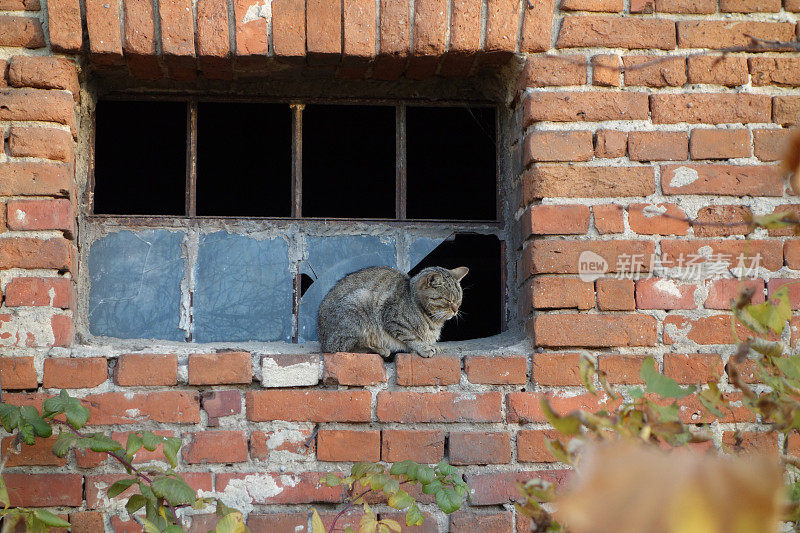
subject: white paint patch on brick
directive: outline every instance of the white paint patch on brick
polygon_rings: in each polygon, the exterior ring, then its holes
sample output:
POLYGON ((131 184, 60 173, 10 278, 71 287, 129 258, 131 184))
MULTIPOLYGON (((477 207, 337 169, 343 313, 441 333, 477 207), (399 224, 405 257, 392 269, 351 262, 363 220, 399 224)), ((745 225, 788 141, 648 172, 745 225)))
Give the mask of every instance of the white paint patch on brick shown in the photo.
POLYGON ((254 508, 252 502, 266 501, 284 491, 284 486, 293 486, 297 485, 297 479, 291 476, 281 476, 279 486, 272 474, 265 473, 248 475, 241 479, 231 479, 223 492, 198 490, 198 497, 217 497, 226 505, 239 510, 247 516, 254 508))
POLYGON ((699 177, 698 172, 692 168, 682 166, 676 169, 670 182, 670 187, 682 187, 690 184, 696 181, 699 177))
POLYGON ((267 0, 263 0, 262 2, 257 2, 253 5, 249 6, 241 22, 244 24, 251 22, 259 18, 262 18, 268 21, 271 20, 271 2, 267 0))
POLYGON ((316 385, 319 381, 319 365, 307 362, 284 366, 280 366, 273 358, 268 357, 264 357, 262 361, 262 386, 266 387, 309 386, 316 385))
POLYGON ((26 218, 26 214, 23 210, 19 209, 16 209, 15 216, 16 220, 20 222, 24 222, 26 218))
POLYGON ((677 284, 674 280, 666 279, 660 279, 654 283, 653 287, 657 290, 664 293, 680 298, 682 295, 680 290, 677 284))
POLYGON ((664 214, 667 210, 666 206, 660 205, 649 205, 644 207, 641 211, 642 215, 648 218, 652 218, 664 214))

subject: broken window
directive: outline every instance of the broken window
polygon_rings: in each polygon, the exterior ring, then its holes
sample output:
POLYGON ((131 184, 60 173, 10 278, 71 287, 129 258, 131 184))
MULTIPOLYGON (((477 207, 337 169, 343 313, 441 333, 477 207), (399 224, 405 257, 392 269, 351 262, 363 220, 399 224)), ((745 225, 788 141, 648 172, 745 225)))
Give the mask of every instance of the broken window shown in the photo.
POLYGON ((446 326, 442 340, 460 340, 494 335, 503 329, 503 225, 497 218, 497 107, 341 104, 214 101, 190 97, 167 102, 102 100, 97 104, 92 212, 83 220, 92 227, 88 266, 90 282, 89 331, 96 336, 182 340, 193 342, 316 341, 316 315, 321 300, 342 276, 368 266, 389 265, 412 275, 426 266, 469 266, 461 317, 446 326))

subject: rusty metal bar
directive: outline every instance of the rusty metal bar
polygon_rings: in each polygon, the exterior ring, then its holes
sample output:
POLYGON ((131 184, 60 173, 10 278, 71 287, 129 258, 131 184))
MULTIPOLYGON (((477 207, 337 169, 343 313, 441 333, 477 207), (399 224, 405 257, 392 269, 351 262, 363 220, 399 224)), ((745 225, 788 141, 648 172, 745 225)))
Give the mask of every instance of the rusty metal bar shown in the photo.
POLYGON ((396 106, 396 182, 395 215, 396 219, 403 220, 407 219, 407 176, 406 153, 406 108, 405 104, 400 104, 396 106))
POLYGON ((196 217, 196 196, 197 174, 197 127, 198 123, 197 118, 198 103, 196 99, 190 99, 187 103, 187 128, 186 171, 186 187, 185 210, 186 216, 192 218, 196 217))
POLYGON ((298 218, 302 217, 302 136, 303 132, 302 128, 304 104, 295 103, 291 105, 293 115, 292 124, 293 131, 292 140, 292 182, 291 193, 292 195, 291 214, 293 218, 298 218))

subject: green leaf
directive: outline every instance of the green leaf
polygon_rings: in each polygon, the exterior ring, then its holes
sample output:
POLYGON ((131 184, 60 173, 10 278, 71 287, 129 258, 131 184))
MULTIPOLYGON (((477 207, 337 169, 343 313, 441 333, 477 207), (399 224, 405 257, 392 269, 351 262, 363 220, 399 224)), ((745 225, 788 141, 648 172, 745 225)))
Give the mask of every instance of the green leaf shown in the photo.
POLYGON ((419 526, 423 525, 424 521, 424 517, 416 503, 413 503, 408 509, 406 513, 405 520, 407 526, 419 526))
POLYGON ((120 480, 111 485, 107 491, 108 497, 112 498, 118 496, 134 484, 138 480, 135 478, 130 478, 126 479, 120 480))
MULTIPOLYGON (((345 533, 356 533, 355 530, 352 529, 352 527, 348 526, 345 529, 345 533)), ((322 533, 325 533, 323 529, 322 533)), ((314 533, 316 532, 311 532, 314 533)))
POLYGON ((778 357, 771 360, 786 377, 796 380, 800 380, 800 355, 793 356, 790 356, 786 358, 778 357))
POLYGON ((400 462, 394 463, 390 469, 390 474, 397 475, 406 474, 410 465, 415 465, 414 461, 402 461, 400 462))
POLYGON ((64 412, 68 423, 76 429, 79 429, 87 423, 90 417, 90 410, 84 406, 76 399, 71 398, 70 401, 66 407, 64 412))
POLYGON ((163 442, 163 437, 157 436, 151 432, 147 431, 143 431, 141 434, 143 445, 147 451, 154 451, 161 442, 163 442))
POLYGON ((311 525, 312 529, 311 533, 326 533, 325 527, 319 514, 316 509, 312 509, 312 518, 311 525))
POLYGON ((164 439, 163 452, 172 467, 175 468, 177 465, 177 454, 179 450, 182 445, 182 439, 175 437, 168 437, 164 439))
POLYGON ((196 498, 196 493, 182 478, 168 477, 159 477, 152 481, 152 489, 156 496, 164 498, 172 505, 187 505, 192 503, 196 498))
POLYGON ((770 300, 762 304, 745 306, 744 312, 749 315, 760 325, 771 330, 776 334, 780 334, 786 324, 791 318, 791 307, 789 299, 789 287, 784 285, 771 296, 770 300), (776 299, 778 303, 773 303, 776 299))
POLYGON ((414 503, 414 499, 403 490, 401 489, 396 492, 389 497, 388 504, 389 506, 395 509, 401 510, 406 508, 410 505, 414 503))
POLYGON ((585 356, 581 356, 579 363, 580 378, 585 387, 590 393, 594 394, 598 391, 594 385, 593 378, 596 373, 596 367, 593 361, 592 361, 585 356))
POLYGON ((49 533, 49 526, 42 521, 38 519, 34 513, 30 512, 27 516, 26 533, 49 533))
POLYGON ((385 526, 391 531, 397 533, 402 532, 400 524, 396 521, 391 519, 384 519, 379 522, 380 525, 385 526))
POLYGON ((393 494, 398 491, 400 486, 398 479, 390 478, 383 486, 383 490, 385 494, 389 495, 393 494))
POLYGON ((417 478, 422 485, 426 485, 430 483, 434 480, 435 476, 434 470, 426 465, 420 465, 417 471, 417 478))
POLYGON ((329 487, 334 487, 342 485, 342 479, 336 475, 332 473, 328 473, 320 479, 319 483, 327 485, 329 487))
POLYGON ((233 508, 227 507, 221 500, 217 500, 216 512, 217 516, 222 517, 232 513, 237 512, 237 510, 233 508))
POLYGON ((129 514, 133 514, 134 513, 146 505, 147 501, 147 498, 140 494, 133 494, 129 499, 125 506, 126 509, 129 514))
POLYGON ((244 518, 240 512, 236 511, 225 516, 218 522, 215 529, 215 533, 243 533, 245 530, 244 518))
POLYGON ((88 448, 93 451, 102 453, 105 452, 112 452, 122 450, 122 445, 117 441, 106 435, 98 433, 95 433, 79 440, 77 444, 84 449, 88 448))
POLYGON ((450 514, 456 511, 461 507, 462 499, 452 488, 446 487, 437 493, 436 494, 436 503, 441 510, 447 514, 450 514))
POLYGON ((0 421, 7 432, 12 432, 14 428, 16 428, 19 422, 20 416, 20 407, 2 403, 0 406, 0 421))
POLYGON ((53 445, 52 450, 53 454, 59 457, 64 457, 71 447, 77 440, 77 435, 68 431, 61 431, 56 441, 53 445))
POLYGON ((36 408, 32 406, 22 406, 20 409, 20 416, 26 423, 33 427, 35 433, 41 437, 46 438, 50 437, 52 434, 52 429, 47 421, 42 418, 36 408))
POLYGON ((4 508, 8 508, 10 504, 10 499, 7 488, 4 478, 0 474, 0 503, 3 503, 4 508))
POLYGON ((371 490, 377 491, 382 489, 386 483, 390 480, 389 476, 386 474, 376 474, 371 476, 370 482, 370 486, 371 490))
POLYGON ((178 525, 174 524, 173 524, 171 525, 170 525, 165 529, 163 533, 184 533, 184 531, 182 527, 178 525))
POLYGON ((34 430, 32 426, 21 420, 18 429, 24 443, 28 445, 32 445, 35 444, 35 437, 34 430))
POLYGON ((447 475, 456 474, 458 471, 456 467, 452 466, 445 461, 442 461, 436 465, 436 471, 446 476, 447 475))
POLYGON ((136 433, 130 433, 127 438, 125 450, 126 450, 126 454, 132 456, 139 451, 143 444, 142 438, 136 433))
POLYGON ((671 405, 662 406, 647 399, 647 405, 651 412, 657 416, 659 422, 669 422, 678 421, 679 407, 674 401, 671 405))
POLYGON ((145 533, 161 533, 161 529, 151 521, 145 518, 138 518, 141 522, 142 527, 145 533))
POLYGON ((682 387, 673 379, 658 372, 655 367, 655 363, 653 358, 648 356, 643 361, 640 373, 645 382, 647 392, 658 394, 659 396, 678 399, 682 398, 694 392, 695 386, 682 387))
POLYGON ((67 521, 45 510, 39 509, 34 509, 33 513, 36 518, 48 526, 53 527, 57 527, 68 528, 72 525, 67 521))
POLYGON ((766 215, 757 216, 753 217, 752 222, 754 225, 768 229, 779 229, 788 227, 797 224, 797 218, 790 210, 785 212, 776 212, 766 215))
POLYGON ((641 388, 637 387, 632 387, 629 391, 629 395, 630 395, 632 399, 637 399, 642 398, 644 393, 643 392, 641 388))
POLYGON ((560 462, 567 464, 572 464, 572 457, 566 449, 561 441, 557 439, 551 439, 545 438, 544 441, 545 447, 554 458, 560 462))
POLYGON ((422 492, 429 495, 437 492, 442 489, 443 485, 439 480, 435 480, 430 483, 423 486, 422 492))
POLYGON ((550 423, 556 430, 565 435, 578 435, 581 424, 580 420, 575 416, 569 415, 562 417, 557 414, 552 408, 546 398, 542 397, 540 404, 543 412, 550 423))
POLYGON ((356 478, 360 478, 366 475, 374 473, 384 473, 384 467, 380 465, 375 463, 363 462, 355 463, 351 469, 351 475, 356 478))

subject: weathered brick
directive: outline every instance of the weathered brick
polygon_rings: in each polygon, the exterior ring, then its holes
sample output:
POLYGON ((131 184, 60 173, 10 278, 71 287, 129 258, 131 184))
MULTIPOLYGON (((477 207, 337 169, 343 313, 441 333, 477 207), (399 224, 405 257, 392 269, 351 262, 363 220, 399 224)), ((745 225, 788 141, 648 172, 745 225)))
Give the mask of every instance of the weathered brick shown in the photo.
POLYGON ((80 93, 77 70, 75 63, 69 59, 57 57, 12 56, 8 63, 8 84, 13 87, 28 87, 42 89, 61 89, 70 91, 75 99, 79 99, 80 93))
POLYGON ((686 59, 682 57, 676 57, 645 55, 634 55, 630 56, 623 56, 625 86, 641 86, 658 87, 681 86, 687 83, 686 64, 686 59))
POLYGON ((39 121, 60 123, 72 127, 74 118, 73 113, 73 99, 67 92, 29 88, 9 88, 0 90, 0 120, 9 121, 19 120, 24 121, 39 121))
POLYGON ((38 157, 68 162, 73 161, 73 142, 71 134, 67 131, 51 128, 27 127, 20 127, 14 126, 9 131, 9 154, 18 157, 38 157))
POLYGON ((465 360, 465 372, 469 382, 479 384, 501 385, 514 384, 524 384, 527 380, 527 357, 511 355, 503 356, 497 355, 495 356, 468 356, 465 360))
POLYGON ((532 319, 529 325, 529 331, 532 331, 536 345, 548 347, 604 347, 627 346, 654 346, 656 342, 656 319, 648 315, 630 315, 604 314, 594 315, 572 314, 561 314, 557 315, 540 315, 532 319))
POLYGON ((0 378, 2 378, 2 385, 4 389, 9 390, 36 389, 38 386, 38 380, 36 371, 34 367, 34 357, 13 357, 5 356, 0 359, 0 378))
POLYGON ((0 195, 7 196, 15 195, 24 196, 38 195, 67 196, 72 186, 71 179, 71 170, 69 165, 54 163, 10 162, 0 164, 0 195))
POLYGON ((784 0, 784 8, 786 11, 795 12, 800 12, 800 0, 784 0))
POLYGON ((590 207, 581 205, 534 205, 529 207, 523 216, 523 236, 553 234, 557 235, 570 234, 584 234, 588 231, 590 216, 590 207))
POLYGON ((796 269, 800 269, 800 241, 792 239, 794 240, 787 240, 784 249, 785 263, 789 268, 796 269))
POLYGON ((567 55, 565 56, 532 56, 527 59, 520 81, 521 90, 527 87, 582 85, 586 83, 587 77, 586 59, 582 56, 576 55, 567 55))
POLYGON ((554 462, 558 461, 549 453, 545 444, 546 440, 553 440, 563 438, 561 434, 554 430, 520 430, 517 434, 517 460, 520 462, 554 462))
POLYGON ((513 530, 512 521, 513 516, 511 512, 505 511, 494 513, 479 513, 468 511, 459 511, 450 515, 450 533, 509 533, 513 530))
POLYGON ((718 124, 725 123, 762 123, 770 121, 771 105, 769 96, 742 93, 732 94, 692 93, 688 94, 655 94, 650 96, 650 102, 653 124, 679 123, 681 122, 718 124))
POLYGON ((796 125, 800 124, 800 97, 796 96, 777 96, 773 98, 772 121, 785 126, 792 125, 796 125))
POLYGON ((79 52, 82 46, 81 11, 79 0, 49 0, 47 4, 48 28, 51 47, 54 52, 79 52))
POLYGON ((568 197, 572 198, 648 196, 655 191, 654 172, 653 167, 582 167, 566 165, 537 165, 523 174, 523 198, 526 206, 536 199, 550 197, 568 197))
MULTIPOLYGON (((85 478, 85 492, 86 506, 90 509, 105 509, 108 500, 107 491, 110 486, 117 481, 130 477, 123 473, 119 474, 110 474, 88 475, 85 478)), ((206 472, 185 472, 180 475, 195 491, 199 490, 212 491, 212 486, 213 474, 206 472)), ((132 494, 138 493, 138 489, 135 484, 133 487, 127 489, 114 499, 114 501, 126 501, 132 494)))
POLYGON ((647 94, 635 92, 590 91, 584 92, 563 91, 565 92, 538 92, 527 94, 524 103, 524 123, 526 127, 535 122, 542 121, 568 122, 577 121, 593 122, 611 120, 631 120, 648 118, 648 107, 647 94))
POLYGON ((764 57, 759 56, 748 58, 749 70, 751 75, 752 85, 757 86, 780 85, 789 86, 796 86, 800 85, 800 58, 794 57, 764 57))
POLYGON ((71 512, 69 515, 69 521, 71 525, 71 533, 104 533, 105 529, 105 526, 102 513, 90 511, 81 511, 77 512, 71 512))
POLYGON ((37 18, 12 15, 0 15, 0 46, 17 47, 23 47, 33 49, 45 47, 45 39, 40 20, 37 18))
POLYGON ((752 41, 749 36, 767 40, 784 41, 793 40, 794 28, 792 23, 747 21, 709 20, 694 20, 692 21, 677 21, 677 43, 680 48, 701 48, 722 49, 731 47, 752 45, 752 41))
POLYGON ((229 390, 227 391, 216 391, 204 393, 201 398, 201 403, 203 410, 205 410, 208 416, 208 426, 214 427, 219 425, 219 418, 241 413, 241 395, 239 391, 235 390, 229 390))
POLYGON ((488 5, 486 12, 486 19, 485 50, 488 52, 501 52, 512 53, 516 51, 517 47, 517 39, 519 32, 519 5, 514 0, 498 0, 488 5))
POLYGON ((252 431, 250 439, 250 451, 252 459, 261 461, 290 460, 313 460, 316 453, 316 447, 313 428, 304 424, 293 426, 283 426, 273 431, 252 431))
POLYGON ((384 429, 382 433, 381 452, 381 460, 388 462, 398 462, 404 460, 411 460, 422 463, 431 464, 439 462, 443 458, 444 449, 445 432, 437 430, 396 430, 384 429))
POLYGON ((670 20, 609 17, 605 16, 568 16, 563 19, 561 28, 556 44, 556 48, 596 47, 636 49, 648 49, 655 48, 668 50, 676 48, 676 32, 674 22, 670 20))
POLYGON ((207 431, 191 433, 189 442, 181 451, 182 460, 188 464, 231 463, 245 462, 248 458, 248 451, 247 438, 244 432, 240 431, 207 431))
POLYGON ((622 233, 624 230, 624 220, 623 216, 624 208, 618 205, 612 204, 599 204, 593 206, 592 209, 594 219, 595 227, 600 234, 615 233, 622 233))
POLYGON ((327 0, 306 0, 306 47, 310 60, 328 63, 334 63, 338 62, 342 52, 342 0, 335 1, 327 0))
POLYGON ((552 15, 554 11, 556 0, 543 0, 541 1, 523 6, 523 20, 521 40, 519 44, 519 51, 522 53, 545 52, 551 48, 552 28, 552 15))
POLYGON ((450 43, 449 50, 457 54, 466 55, 471 54, 480 50, 482 37, 481 22, 481 0, 453 0, 451 6, 450 37, 450 43))
POLYGON ((558 414, 562 416, 576 410, 582 410, 594 413, 601 409, 612 410, 620 404, 620 399, 612 400, 602 393, 597 396, 590 393, 569 396, 550 393, 514 392, 507 395, 507 418, 509 423, 538 423, 547 422, 547 418, 541 408, 541 400, 546 398, 552 409, 558 414))
POLYGON ((245 68, 252 68, 260 66, 265 63, 268 52, 268 22, 269 12, 264 4, 260 3, 254 4, 249 0, 232 0, 235 25, 235 37, 237 62, 242 62, 245 68))
POLYGON ((688 159, 688 135, 684 132, 652 131, 631 131, 628 135, 628 150, 629 158, 634 161, 668 161, 688 159))
POLYGON ((800 309, 800 285, 797 279, 781 278, 773 278, 767 282, 767 292, 770 299, 774 298, 774 293, 782 287, 785 286, 788 291, 791 308, 795 310, 800 309))
POLYGON ((481 474, 473 474, 465 476, 471 493, 471 502, 473 506, 500 505, 516 499, 519 493, 517 486, 519 482, 524 483, 531 479, 536 478, 542 479, 551 483, 557 487, 565 483, 569 477, 571 470, 538 470, 532 471, 501 472, 481 474))
POLYGON ((777 161, 782 160, 788 155, 790 144, 793 134, 792 130, 780 129, 753 129, 754 153, 756 157, 763 161, 777 161))
POLYGON ((377 418, 384 422, 402 422, 406 423, 425 422, 500 422, 501 396, 500 392, 490 392, 465 394, 446 391, 442 391, 434 393, 397 391, 380 391, 377 397, 377 418))
POLYGON ((765 285, 763 280, 758 280, 721 279, 711 281, 708 285, 708 295, 704 304, 705 309, 731 309, 731 300, 737 298, 741 290, 748 287, 754 291, 751 301, 754 304, 759 304, 765 301, 764 289, 765 285))
MULTIPOLYGON (((175 0, 158 4, 160 21, 162 52, 169 68, 171 59, 180 58, 191 58, 195 57, 194 26, 191 0, 175 0)), ((193 62, 183 64, 191 65, 193 62)))
POLYGON ((453 356, 436 356, 424 358, 414 354, 396 354, 396 366, 397 384, 401 386, 415 386, 450 385, 459 383, 461 375, 461 367, 460 360, 453 356))
POLYGON ((691 164, 685 165, 661 165, 661 183, 664 194, 704 194, 738 196, 780 196, 783 191, 783 182, 779 167, 768 165, 691 164))
POLYGON ((325 472, 303 472, 288 476, 278 473, 255 472, 251 473, 244 472, 242 473, 219 473, 215 475, 216 480, 215 487, 216 491, 224 491, 232 480, 244 480, 244 484, 248 486, 265 486, 276 486, 278 490, 274 491, 262 491, 252 494, 249 503, 261 505, 272 504, 293 504, 323 502, 332 503, 339 503, 342 497, 342 488, 318 485, 320 478, 324 476, 325 472))
POLYGON ((715 205, 701 208, 692 224, 693 224, 695 236, 699 237, 741 235, 749 234, 753 228, 751 221, 752 215, 750 208, 746 206, 728 205, 715 205))
MULTIPOLYGON (((230 77, 231 63, 229 57, 231 53, 229 20, 226 0, 198 0, 196 7, 197 18, 196 41, 198 60, 200 68, 206 77, 230 77)), ((282 23, 285 10, 291 10, 294 3, 285 1, 272 4, 273 28, 273 44, 276 55, 280 55, 278 51, 279 43, 283 52, 285 40, 280 30, 286 26, 282 23)), ((301 30, 303 38, 303 55, 305 51, 304 43, 305 29, 303 11, 303 22, 301 30)))
POLYGON ((721 12, 740 12, 744 13, 759 12, 779 12, 781 9, 781 0, 719 0, 719 8, 721 12))
POLYGON ((108 378, 108 366, 105 357, 88 357, 84 358, 49 358, 44 360, 44 371, 43 388, 93 388, 105 382, 108 378))
POLYGON ((384 80, 391 80, 396 79, 400 76, 405 65, 405 57, 410 53, 411 39, 410 13, 407 5, 388 0, 380 0, 380 18, 379 22, 380 36, 379 48, 380 55, 373 71, 373 78, 384 80))
POLYGON ((779 454, 780 437, 777 432, 765 431, 723 431, 722 440, 722 450, 728 453, 763 456, 767 454, 777 458, 779 454))
POLYGON ((64 347, 69 346, 73 343, 75 334, 74 323, 71 316, 56 314, 51 317, 51 327, 53 334, 53 346, 60 346, 64 347))
POLYGON ((718 354, 703 354, 699 353, 687 354, 683 354, 669 353, 664 355, 664 374, 680 383, 687 384, 692 384, 705 383, 709 381, 717 382, 721 377, 723 370, 722 360, 718 354))
POLYGON ((599 278, 595 281, 596 289, 597 306, 599 310, 610 311, 629 311, 635 309, 634 282, 630 279, 599 278))
POLYGON ((582 384, 579 369, 580 354, 574 353, 538 353, 533 356, 532 373, 532 382, 541 386, 578 386, 582 384))
POLYGON ((751 156, 749 129, 704 129, 698 128, 692 130, 690 141, 690 151, 692 159, 713 159, 743 158, 751 156))
POLYGON ((96 64, 102 66, 114 66, 123 64, 121 33, 121 24, 118 4, 100 0, 85 0, 85 18, 88 35, 92 61, 96 64))
POLYGON ((250 513, 247 519, 247 525, 253 533, 262 533, 281 532, 285 531, 289 533, 300 532, 304 531, 308 523, 308 513, 280 513, 260 514, 250 513))
POLYGON ((11 279, 6 287, 5 302, 6 307, 27 306, 49 306, 61 308, 74 308, 75 297, 73 284, 72 280, 65 278, 46 278, 20 277, 11 279))
POLYGON ((701 239, 686 241, 671 239, 661 240, 662 264, 667 265, 677 266, 681 260, 686 261, 691 257, 696 265, 706 260, 728 262, 731 267, 736 267, 741 259, 745 267, 749 267, 754 258, 759 255, 759 266, 772 271, 778 270, 782 265, 782 242, 774 240, 723 240, 701 239))
POLYGON ((200 422, 199 410, 199 397, 197 393, 192 391, 162 390, 153 392, 130 394, 131 393, 111 392, 87 396, 83 401, 84 405, 89 408, 91 415, 89 425, 136 424, 146 421, 181 424, 195 424, 200 422))
POLYGON ((123 354, 119 356, 114 374, 115 384, 123 386, 171 386, 177 384, 177 356, 173 355, 149 354, 135 353, 137 354, 123 354))
POLYGON ((27 445, 21 442, 14 444, 15 437, 4 437, 2 440, 2 455, 6 460, 5 467, 32 466, 64 466, 67 460, 66 457, 60 458, 53 454, 52 449, 58 437, 54 436, 46 439, 37 437, 34 445, 27 445))
POLYGON ((0 10, 5 11, 38 11, 42 8, 39 0, 0 0, 0 10))
POLYGON ((252 382, 252 361, 250 353, 246 352, 231 351, 211 354, 190 354, 188 364, 188 370, 189 384, 194 385, 223 384, 246 384, 252 382))
POLYGON ((451 432, 449 441, 450 463, 456 465, 495 464, 508 464, 511 460, 511 448, 510 435, 506 432, 451 432))
MULTIPOLYGON (((145 0, 128 0, 123 3, 123 14, 125 22, 123 45, 123 49, 127 65, 132 75, 138 78, 147 79, 158 79, 161 75, 161 69, 156 52, 155 16, 153 3, 145 0)), ((198 33, 202 32, 199 14, 203 8, 202 4, 208 2, 198 2, 198 33)))
POLYGON ((631 385, 641 384, 645 382, 641 377, 641 368, 643 357, 636 355, 612 355, 600 354, 597 359, 598 369, 606 373, 607 380, 612 384, 631 385))
POLYGON ((585 252, 591 252, 598 255, 604 259, 608 266, 608 272, 616 272, 620 270, 629 271, 634 268, 639 272, 648 272, 651 267, 654 244, 649 241, 622 240, 610 241, 546 240, 546 241, 536 240, 529 244, 524 251, 524 273, 529 274, 579 274, 579 263, 581 254, 585 252))
MULTIPOLYGON (((290 59, 300 62, 306 55, 306 5, 302 0, 290 0, 288 1, 274 2, 271 7, 272 11, 273 48, 276 56, 290 59)), ((357 46, 361 43, 348 43, 348 37, 354 37, 348 34, 348 29, 352 29, 353 19, 361 13, 362 6, 358 3, 345 0, 343 9, 345 37, 344 42, 345 50, 349 46, 357 46)), ((314 28, 315 33, 319 34, 319 27, 314 28)), ((315 47, 319 47, 320 43, 315 43, 315 47)), ((318 15, 311 13, 312 18, 318 15)), ((336 32, 341 34, 341 28, 336 32)), ((374 28, 372 39, 374 42, 374 28)), ((320 22, 315 21, 318 27, 320 22)), ((316 40, 320 37, 315 35, 316 40)))
POLYGON ((624 6, 622 0, 562 0, 560 6, 560 10, 575 11, 612 12, 621 12, 624 6))
POLYGON ((377 20, 376 15, 376 2, 367 0, 344 0, 343 17, 344 38, 343 51, 345 61, 363 61, 375 57, 376 47, 375 25, 377 20))
MULTIPOLYGON (((261 382, 263 387, 291 387, 316 385, 320 379, 320 356, 315 354, 279 354, 263 356, 261 360, 262 373, 261 382)), ((365 369, 371 365, 364 364, 365 369)))
POLYGON ((607 130, 603 129, 597 131, 595 139, 595 155, 600 158, 613 158, 622 157, 626 156, 628 135, 627 132, 623 132, 614 130, 607 130))
POLYGON ((598 86, 619 87, 620 83, 621 65, 620 56, 615 54, 594 55, 591 60, 593 68, 593 85, 598 86))
POLYGON ((709 14, 717 11, 717 4, 716 0, 655 0, 656 4, 656 9, 658 12, 671 13, 709 14))
POLYGON ((594 153, 592 133, 588 131, 575 131, 571 132, 555 131, 536 131, 529 134, 526 138, 524 146, 524 161, 526 165, 539 161, 587 161, 592 159, 594 153))
MULTIPOLYGON (((667 345, 682 342, 687 339, 700 345, 733 344, 738 341, 731 335, 731 316, 726 314, 721 314, 693 319, 678 315, 668 315, 664 320, 664 338, 663 343, 667 345)), ((753 333, 737 321, 736 326, 737 336, 743 340, 753 336, 753 333)))
POLYGON ((74 234, 76 224, 71 202, 65 199, 31 200, 10 200, 7 204, 7 223, 9 228, 22 231, 41 230, 62 230, 69 236, 74 234))
POLYGON ((47 269, 72 270, 74 249, 72 243, 62 238, 53 238, 42 240, 31 238, 20 237, 12 239, 0 239, 0 269, 16 268, 29 269, 47 269))
POLYGON ((298 390, 267 390, 265 391, 247 391, 246 396, 247 419, 251 421, 269 421, 273 420, 323 422, 337 421, 342 422, 368 422, 371 416, 371 395, 370 391, 298 390))
POLYGON ((11 506, 34 507, 50 507, 69 506, 76 507, 81 505, 83 500, 83 476, 79 474, 37 474, 15 473, 4 473, 3 477, 6 484, 11 506))
POLYGON ((322 429, 317 436, 317 457, 319 461, 332 461, 337 462, 354 461, 361 461, 376 462, 380 460, 381 442, 381 432, 376 430, 359 431, 349 430, 328 430, 322 429))
POLYGON ((694 294, 697 286, 693 284, 683 284, 667 278, 648 278, 635 281, 636 304, 638 309, 695 309, 694 294))
POLYGON ((688 83, 713 84, 733 87, 748 84, 748 68, 746 58, 742 57, 708 56, 688 56, 688 83))
POLYGON ((327 384, 336 384, 348 386, 368 386, 387 382, 383 358, 377 354, 336 353, 334 354, 323 354, 323 382, 327 384))
POLYGON ((536 276, 531 283, 531 303, 533 308, 541 309, 575 308, 584 310, 593 308, 595 303, 594 286, 592 282, 584 281, 578 278, 557 276, 536 276))
POLYGON ((638 234, 657 235, 686 235, 690 225, 685 213, 681 208, 674 204, 650 204, 636 203, 628 206, 628 221, 630 229, 638 234))

